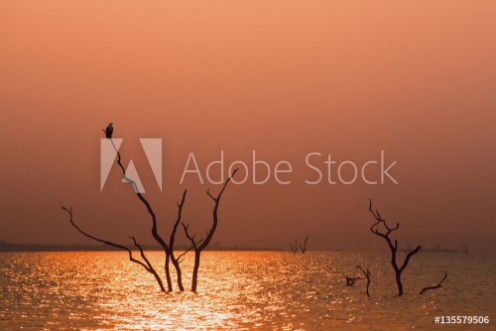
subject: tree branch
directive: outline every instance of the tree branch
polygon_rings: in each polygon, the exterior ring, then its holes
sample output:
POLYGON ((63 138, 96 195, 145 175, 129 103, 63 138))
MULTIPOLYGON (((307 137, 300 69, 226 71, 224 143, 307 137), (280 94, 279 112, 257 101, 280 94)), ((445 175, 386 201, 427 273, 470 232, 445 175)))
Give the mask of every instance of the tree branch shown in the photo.
POLYGON ((195 239, 195 235, 190 235, 189 230, 189 224, 181 223, 181 224, 183 227, 185 235, 188 240, 190 240, 191 244, 192 244, 192 248, 196 251, 197 251, 197 243, 195 239))
POLYGON ((121 159, 121 155, 114 143, 112 137, 110 140, 112 144, 117 155, 117 162, 123 174, 123 177, 127 182, 132 183, 135 189, 137 196, 140 200, 145 206, 152 220, 152 234, 155 240, 157 241, 167 254, 169 254, 169 248, 162 237, 158 233, 157 225, 156 216, 150 204, 147 199, 143 197, 142 193, 140 193, 134 180, 126 176, 125 169, 122 163, 121 159))
POLYGON ((447 272, 445 271, 444 273, 444 277, 441 279, 437 285, 423 288, 420 292, 419 294, 421 295, 425 292, 429 290, 432 290, 437 289, 442 287, 442 284, 444 281, 448 276, 447 272))
POLYGON ((141 255, 145 262, 145 263, 135 258, 134 257, 131 249, 126 246, 96 237, 86 232, 79 227, 74 221, 72 207, 67 209, 64 205, 60 208, 69 214, 69 221, 72 226, 79 232, 83 235, 93 240, 112 247, 127 251, 131 262, 138 264, 146 270, 154 275, 160 287, 161 291, 166 292, 160 279, 156 273, 153 267, 142 251, 141 246, 135 241, 134 237, 132 237, 135 244, 140 250, 141 255))
POLYGON ((421 246, 417 246, 414 250, 409 252, 406 257, 404 261, 402 266, 400 267, 400 271, 403 271, 405 269, 409 262, 411 257, 419 252, 421 248, 421 246))
POLYGON ((234 176, 239 169, 237 167, 232 173, 228 179, 225 182, 222 188, 216 198, 211 194, 209 190, 207 190, 207 194, 214 200, 214 205, 212 217, 213 221, 212 225, 205 238, 201 242, 198 247, 199 250, 202 251, 209 245, 212 238, 215 232, 218 222, 218 210, 222 196, 227 186, 234 176))
POLYGON ((356 265, 358 269, 360 269, 365 277, 366 277, 367 281, 366 290, 367 297, 370 298, 369 291, 370 283, 371 283, 370 279, 371 273, 367 266, 367 270, 366 270, 359 265, 356 265))
POLYGON ((171 260, 173 265, 176 270, 178 287, 181 292, 184 291, 184 287, 182 283, 182 273, 180 265, 180 259, 187 251, 182 254, 177 258, 175 257, 174 252, 175 237, 176 235, 177 229, 181 221, 182 215, 182 210, 186 199, 187 191, 188 190, 184 190, 181 201, 180 203, 177 203, 178 208, 178 212, 177 217, 170 235, 169 245, 170 255, 171 260))
POLYGON ((210 229, 206 232, 206 236, 199 240, 195 240, 195 235, 191 235, 189 231, 189 224, 181 223, 183 227, 186 238, 190 241, 193 248, 195 252, 195 260, 193 268, 192 282, 192 286, 191 288, 192 292, 196 292, 198 275, 201 257, 201 253, 210 243, 216 230, 218 223, 218 210, 222 196, 228 184, 239 169, 235 169, 232 173, 230 177, 225 181, 223 186, 219 193, 215 197, 208 189, 206 193, 214 201, 214 205, 212 213, 212 224, 210 229))
POLYGON ((188 248, 177 257, 176 260, 177 260, 179 264, 180 263, 182 262, 182 258, 190 251, 193 249, 193 246, 191 246, 188 248))
POLYGON ((155 278, 160 287, 162 292, 165 292, 165 287, 164 289, 163 283, 160 277, 156 271, 151 263, 146 256, 142 247, 137 241, 133 235, 132 237, 130 237, 133 241, 134 245, 139 249, 141 257, 145 262, 148 267, 148 268, 145 269, 152 274, 155 278))
POLYGON ((181 201, 180 203, 177 203, 178 208, 178 212, 176 222, 174 223, 172 231, 170 236, 169 247, 171 252, 171 256, 174 260, 174 249, 175 237, 177 230, 178 227, 181 222, 182 214, 182 210, 186 199, 187 191, 188 190, 184 190, 181 201))

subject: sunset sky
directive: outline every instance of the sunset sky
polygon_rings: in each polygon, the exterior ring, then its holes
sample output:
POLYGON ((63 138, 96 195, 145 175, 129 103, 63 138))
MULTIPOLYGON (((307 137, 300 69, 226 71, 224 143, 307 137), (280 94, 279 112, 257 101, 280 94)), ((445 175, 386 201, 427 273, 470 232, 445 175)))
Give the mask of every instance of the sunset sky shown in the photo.
POLYGON ((124 244, 132 234, 143 242, 152 243, 149 217, 129 186, 120 182, 119 168, 113 168, 104 189, 100 192, 100 140, 107 122, 114 122, 116 137, 125 138, 121 149, 126 166, 132 157, 147 191, 146 195, 158 214, 160 231, 167 235, 177 212, 175 204, 185 187, 189 192, 184 217, 194 231, 203 234, 210 224, 212 202, 205 193, 208 187, 217 193, 219 185, 200 185, 193 175, 182 185, 178 184, 189 153, 195 153, 202 170, 224 150, 226 165, 235 160, 251 161, 252 151, 271 164, 287 159, 294 167, 290 185, 279 185, 273 180, 264 185, 229 185, 221 204, 220 223, 214 241, 230 246, 287 248, 289 242, 310 233, 310 249, 364 249, 382 247, 384 243, 368 232, 373 220, 367 210, 369 197, 387 220, 400 221, 400 245, 455 248, 465 240, 473 250, 496 251, 496 210, 494 206, 496 183, 496 1, 484 1, 192 1, 4 1, 0 3, 0 139, 1 160, 0 239, 16 243, 93 244, 70 227, 60 205, 73 206, 77 224, 92 233, 124 244), (307 153, 331 154, 336 161, 352 160, 358 164, 379 158, 384 149, 387 163, 398 161, 391 171, 399 184, 308 185, 303 182, 316 174, 304 165, 307 153), (162 138, 164 143, 164 191, 160 193, 138 138, 162 138))

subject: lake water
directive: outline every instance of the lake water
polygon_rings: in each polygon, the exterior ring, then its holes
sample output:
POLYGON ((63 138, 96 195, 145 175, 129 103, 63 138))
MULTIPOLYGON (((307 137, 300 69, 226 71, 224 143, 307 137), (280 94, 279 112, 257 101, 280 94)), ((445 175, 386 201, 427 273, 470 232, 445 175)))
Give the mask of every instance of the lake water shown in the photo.
MULTIPOLYGON (((496 255, 445 253, 422 253, 414 256, 404 274, 405 296, 398 297, 386 253, 309 252, 303 255, 283 252, 205 252, 202 256, 198 293, 161 293, 152 276, 137 265, 129 262, 125 252, 61 252, 39 253, 0 253, 0 330, 386 330, 400 330, 415 329, 431 330, 496 329, 496 255), (489 325, 436 325, 433 318, 438 315, 489 315, 489 325), (359 275, 356 263, 369 267, 372 273, 371 300, 365 296, 365 281, 361 280, 351 287, 346 286, 345 275, 359 275), (436 284, 442 277, 445 269, 449 275, 442 288, 417 295, 421 288, 436 284)), ((191 254, 183 263, 185 286, 190 287, 191 254)), ((158 270, 162 271, 162 252, 150 252, 149 256, 158 270)))

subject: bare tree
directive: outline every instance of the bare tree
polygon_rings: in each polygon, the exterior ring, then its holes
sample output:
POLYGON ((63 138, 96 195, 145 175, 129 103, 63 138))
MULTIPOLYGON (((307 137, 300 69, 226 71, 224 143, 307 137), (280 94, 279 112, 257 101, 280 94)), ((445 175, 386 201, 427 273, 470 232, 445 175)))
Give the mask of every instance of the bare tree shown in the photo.
POLYGON ((372 200, 370 200, 369 206, 369 210, 375 218, 376 222, 370 227, 370 231, 374 234, 382 238, 386 241, 391 252, 391 264, 393 268, 395 273, 395 277, 398 289, 398 295, 401 296, 403 295, 403 286, 401 276, 403 272, 407 266, 412 256, 416 254, 421 250, 421 246, 417 246, 415 249, 408 252, 401 266, 399 266, 397 260, 398 242, 395 238, 394 243, 390 236, 392 232, 396 231, 399 227, 399 222, 393 227, 388 226, 387 222, 381 216, 377 209, 374 211, 372 208, 372 200), (381 232, 378 228, 381 224, 383 228, 381 232))
POLYGON ((371 298, 370 297, 369 293, 370 281, 371 283, 370 279, 371 273, 368 268, 368 266, 366 270, 359 265, 357 265, 357 268, 360 269, 363 274, 366 278, 367 280, 366 291, 367 297, 371 298))
POLYGON ((67 208, 63 206, 61 208, 69 214, 69 221, 72 226, 79 232, 86 237, 106 245, 123 250, 128 251, 130 261, 139 265, 143 267, 147 271, 153 275, 159 286, 161 291, 165 293, 165 289, 161 279, 151 263, 146 256, 141 246, 134 237, 130 237, 134 243, 135 247, 139 249, 141 257, 143 261, 134 258, 132 250, 126 246, 112 242, 107 240, 101 239, 90 234, 81 229, 74 221, 72 208, 67 208))
POLYGON ((467 242, 460 242, 461 250, 463 254, 468 255, 469 253, 469 246, 467 242))
POLYGON ((429 290, 432 290, 437 289, 442 287, 442 284, 444 281, 448 276, 447 272, 445 271, 444 273, 444 277, 441 279, 437 285, 423 288, 420 292, 419 294, 421 295, 425 292, 429 290))
MULTIPOLYGON (((154 211, 149 202, 140 191, 135 181, 127 176, 123 165, 121 161, 121 155, 114 143, 111 137, 108 137, 117 155, 117 162, 122 172, 124 180, 132 185, 140 202, 145 206, 147 211, 150 216, 152 225, 151 232, 153 237, 163 250, 165 255, 165 259, 164 268, 167 285, 167 291, 171 292, 173 289, 170 271, 170 262, 172 262, 176 270, 177 276, 178 287, 180 291, 185 291, 182 282, 182 275, 180 267, 180 261, 182 257, 187 251, 176 258, 174 254, 174 244, 178 226, 181 221, 181 215, 182 209, 186 196, 186 190, 183 194, 181 202, 179 203, 178 216, 172 230, 168 245, 158 231, 157 219, 154 211)), ((161 279, 147 258, 142 248, 133 236, 131 237, 135 245, 140 251, 140 255, 145 262, 140 261, 133 258, 131 249, 123 245, 118 244, 93 236, 82 230, 73 222, 72 209, 61 207, 70 214, 70 222, 80 233, 89 238, 104 244, 128 251, 130 255, 130 260, 141 265, 149 272, 153 274, 163 291, 165 290, 161 279)))
POLYGON ((181 223, 183 227, 185 235, 191 243, 195 255, 194 260, 194 264, 192 278, 192 283, 191 290, 195 293, 197 289, 198 275, 200 264, 201 254, 204 249, 209 245, 216 230, 218 223, 218 211, 220 204, 221 199, 224 192, 228 184, 239 169, 235 169, 230 176, 225 182, 222 188, 217 196, 212 195, 208 189, 206 194, 212 199, 214 203, 213 212, 212 216, 213 220, 211 228, 206 232, 206 236, 201 239, 195 239, 196 235, 191 235, 189 231, 189 224, 181 223))
POLYGON ((304 254, 307 250, 307 244, 309 239, 309 235, 306 235, 306 236, 303 242, 299 247, 302 254, 304 254))

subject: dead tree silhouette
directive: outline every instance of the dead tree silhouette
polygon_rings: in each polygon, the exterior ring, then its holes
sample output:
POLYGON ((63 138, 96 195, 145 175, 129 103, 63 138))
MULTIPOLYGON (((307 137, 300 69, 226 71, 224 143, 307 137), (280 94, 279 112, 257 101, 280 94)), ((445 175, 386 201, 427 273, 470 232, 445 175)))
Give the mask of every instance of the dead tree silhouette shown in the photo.
POLYGON ((369 292, 370 283, 371 283, 370 279, 371 273, 368 268, 368 266, 366 270, 359 265, 357 265, 357 268, 360 269, 363 274, 366 278, 367 280, 366 291, 367 297, 371 298, 370 297, 369 292))
MULTIPOLYGON (((152 206, 139 190, 138 186, 134 180, 126 176, 126 172, 121 160, 121 155, 114 143, 112 138, 107 133, 107 139, 109 139, 117 155, 117 162, 123 174, 123 178, 126 182, 131 183, 139 200, 145 207, 151 219, 151 233, 154 239, 160 246, 164 252, 165 256, 164 269, 168 292, 173 291, 172 282, 170 272, 170 261, 176 269, 178 287, 180 291, 184 291, 184 287, 182 283, 182 274, 180 266, 181 258, 189 251, 187 250, 177 257, 174 254, 174 244, 178 226, 181 221, 181 213, 186 197, 186 191, 184 191, 181 202, 178 205, 178 215, 170 236, 168 244, 158 232, 157 218, 152 206)), ((132 250, 126 246, 114 243, 107 240, 101 239, 84 231, 73 222, 72 208, 61 207, 70 214, 70 224, 77 229, 80 233, 89 238, 96 241, 110 246, 128 251, 131 261, 139 264, 144 267, 147 271, 153 274, 159 284, 162 291, 165 291, 163 284, 161 279, 150 262, 147 258, 142 248, 135 238, 131 237, 134 243, 135 247, 139 249, 143 262, 136 259, 132 256, 132 250)))
POLYGON ((190 234, 189 229, 189 224, 181 223, 183 227, 185 235, 191 243, 195 255, 194 260, 194 264, 192 276, 192 282, 191 291, 196 292, 197 290, 198 278, 198 274, 200 265, 201 255, 202 251, 205 250, 210 243, 215 232, 218 224, 218 211, 220 204, 221 199, 224 192, 228 184, 239 169, 235 169, 230 176, 225 182, 222 188, 217 196, 213 196, 210 192, 210 190, 207 190, 207 195, 213 200, 214 204, 212 215, 212 224, 210 229, 206 232, 206 236, 204 238, 196 240, 196 235, 190 234))
POLYGON ((442 284, 444 281, 448 276, 447 272, 445 270, 444 275, 445 276, 441 279, 437 285, 423 288, 419 293, 421 295, 425 292, 429 290, 432 290, 437 289, 442 287, 442 284))
POLYGON ((302 254, 304 254, 307 250, 307 244, 309 239, 309 235, 306 235, 306 236, 303 242, 300 246, 301 247, 299 247, 302 254))
POLYGON ((370 231, 374 234, 382 238, 386 241, 391 252, 391 264, 393 268, 395 273, 395 277, 398 289, 398 295, 401 296, 403 295, 403 286, 401 276, 403 272, 407 266, 412 256, 416 254, 421 250, 421 246, 417 246, 415 249, 408 252, 401 266, 398 266, 397 257, 398 246, 398 242, 395 238, 394 243, 390 236, 391 233, 399 229, 399 223, 397 223, 395 227, 389 227, 386 221, 381 216, 377 209, 374 211, 372 207, 372 201, 370 198, 369 206, 369 210, 375 218, 376 222, 370 227, 370 231), (378 228, 379 224, 383 226, 383 231, 381 232, 378 228))
POLYGON ((107 240, 101 239, 90 234, 81 229, 74 221, 72 208, 67 208, 63 206, 61 208, 69 214, 69 221, 72 226, 79 232, 83 235, 91 239, 106 245, 116 248, 124 250, 128 252, 130 261, 140 265, 147 271, 153 275, 157 282, 162 292, 166 292, 162 281, 160 277, 146 256, 141 246, 134 237, 130 237, 134 243, 135 247, 139 249, 141 257, 144 262, 141 261, 133 257, 133 253, 131 249, 126 246, 112 242, 107 240))

